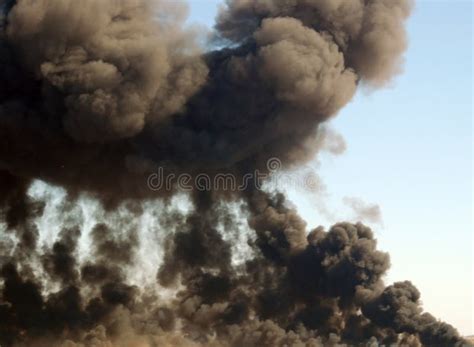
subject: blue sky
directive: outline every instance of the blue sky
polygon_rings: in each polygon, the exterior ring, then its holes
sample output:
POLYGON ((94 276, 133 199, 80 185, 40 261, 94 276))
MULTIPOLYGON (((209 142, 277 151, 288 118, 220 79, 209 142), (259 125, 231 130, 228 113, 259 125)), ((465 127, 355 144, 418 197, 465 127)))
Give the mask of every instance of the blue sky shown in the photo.
MULTIPOLYGON (((328 203, 336 215, 331 219, 312 206, 312 196, 303 192, 290 192, 290 196, 310 225, 329 225, 337 218, 348 219, 341 202, 347 195, 380 205, 383 215, 383 225, 374 225, 380 248, 390 253, 393 264, 386 282, 409 279, 420 289, 425 309, 454 325, 464 334, 474 334, 473 321, 473 282, 472 172, 472 3, 468 1, 418 1, 414 12, 408 23, 410 45, 403 74, 384 90, 373 92, 362 90, 331 124, 331 128, 342 134, 348 145, 346 153, 337 157, 321 156, 318 171, 327 187, 328 203)), ((219 0, 191 0, 190 5, 190 21, 212 25, 219 0)))

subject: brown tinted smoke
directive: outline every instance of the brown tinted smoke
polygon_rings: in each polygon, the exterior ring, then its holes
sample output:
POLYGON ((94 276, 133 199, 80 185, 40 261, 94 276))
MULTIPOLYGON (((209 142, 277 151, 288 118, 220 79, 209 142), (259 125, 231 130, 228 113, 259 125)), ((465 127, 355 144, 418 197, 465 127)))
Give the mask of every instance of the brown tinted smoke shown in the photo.
POLYGON ((193 208, 190 213, 163 210, 164 259, 158 269, 154 288, 134 286, 128 280, 143 240, 139 228, 130 222, 142 214, 142 201, 174 196, 175 191, 151 191, 146 184, 146 177, 160 166, 170 173, 232 173, 240 176, 256 169, 265 170, 268 158, 279 157, 288 168, 312 159, 318 146, 317 128, 351 100, 359 84, 380 88, 399 71, 406 43, 404 23, 411 10, 409 0, 229 0, 219 15, 213 36, 223 48, 203 53, 197 44, 199 32, 185 28, 186 7, 177 1, 119 0, 32 0, 2 1, 0 22, 0 209, 3 226, 1 248, 0 345, 9 346, 326 346, 394 344, 450 346, 463 343, 455 329, 422 312, 419 293, 409 281, 384 288, 382 278, 389 267, 388 255, 377 250, 372 230, 360 224, 339 223, 326 232, 321 228, 310 231, 282 194, 257 191, 192 193, 193 208), (62 210, 62 229, 52 246, 40 245, 37 221, 45 212, 46 201, 38 201, 27 194, 30 185, 36 178, 64 188, 69 192, 62 210), (85 223, 75 204, 83 194, 99 199, 107 208, 102 221, 90 231, 90 254, 85 260, 78 253, 85 223), (240 245, 232 241, 243 217, 252 231, 245 261, 237 263, 232 260, 240 245), (128 217, 118 217, 112 207, 124 206, 128 217))

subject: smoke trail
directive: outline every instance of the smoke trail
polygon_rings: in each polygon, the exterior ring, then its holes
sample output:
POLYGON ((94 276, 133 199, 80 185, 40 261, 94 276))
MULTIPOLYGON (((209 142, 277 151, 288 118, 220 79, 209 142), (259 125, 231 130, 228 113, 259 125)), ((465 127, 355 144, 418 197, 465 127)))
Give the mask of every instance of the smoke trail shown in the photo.
POLYGON ((144 238, 133 220, 141 216, 143 201, 158 198, 167 203, 174 190, 150 191, 145 178, 159 166, 174 174, 231 173, 239 177, 256 169, 265 171, 268 157, 279 157, 288 168, 310 160, 320 146, 317 129, 350 101, 359 85, 381 87, 399 71, 406 43, 404 23, 410 12, 411 2, 403 0, 338 1, 318 0, 228 1, 218 18, 214 34, 227 48, 202 53, 197 43, 198 33, 184 27, 187 7, 174 1, 128 0, 79 1, 65 0, 1 1, 0 68, 0 210, 4 229, 1 239, 0 345, 13 346, 338 346, 382 343, 386 344, 450 346, 463 343, 455 329, 422 312, 417 291, 410 283, 398 283, 384 289, 382 279, 389 266, 388 255, 377 250, 372 230, 360 224, 339 223, 326 232, 321 227, 311 231, 282 195, 248 189, 244 192, 192 191, 192 209, 188 213, 161 211, 165 252, 153 286, 138 286, 129 282, 144 238), (34 199, 27 191, 35 178, 67 189, 62 230, 50 246, 39 245, 37 223, 48 202, 34 199), (106 209, 103 219, 88 232, 91 243, 88 258, 81 258, 78 247, 86 231, 73 206, 85 194, 101 201, 106 209), (236 232, 243 217, 253 232, 244 262, 232 261, 237 245, 228 235, 236 232), (117 214, 117 205, 127 209, 127 217, 117 214))

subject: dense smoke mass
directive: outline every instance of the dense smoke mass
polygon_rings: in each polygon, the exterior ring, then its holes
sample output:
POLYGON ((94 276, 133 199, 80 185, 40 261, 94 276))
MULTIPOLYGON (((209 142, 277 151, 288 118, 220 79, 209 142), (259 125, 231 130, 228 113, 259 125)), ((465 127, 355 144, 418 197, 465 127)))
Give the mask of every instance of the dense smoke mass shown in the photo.
POLYGON ((4 20, 1 45, 1 163, 10 171, 63 186, 72 191, 88 191, 102 198, 143 197, 151 193, 142 183, 147 173, 161 166, 174 173, 225 172, 240 174, 264 168, 268 158, 278 157, 288 168, 313 158, 318 127, 351 100, 359 83, 379 87, 400 69, 401 55, 406 45, 403 23, 411 8, 408 1, 241 1, 230 1, 218 17, 215 35, 227 48, 201 53, 196 42, 197 33, 184 28, 185 10, 176 1, 88 1, 65 1, 9 1, 2 6, 8 10, 4 20))
POLYGON ((221 10, 212 36, 221 48, 203 51, 199 44, 201 32, 186 25, 186 5, 172 0, 0 0, 0 346, 122 347, 185 346, 247 347, 274 346, 462 346, 464 342, 453 327, 422 311, 419 291, 408 281, 385 287, 383 278, 390 266, 389 255, 378 250, 372 230, 361 224, 339 223, 326 230, 322 226, 311 231, 283 194, 249 187, 243 191, 195 190, 189 193, 191 208, 187 212, 170 207, 179 189, 150 190, 146 178, 158 168, 164 168, 169 175, 232 174, 237 178, 255 170, 266 171, 268 158, 278 158, 289 169, 311 160, 320 147, 320 127, 351 100, 359 86, 382 87, 400 72, 407 40, 404 25, 413 5, 407 0, 228 0, 221 10), (37 198, 29 190, 37 179, 62 188, 66 193, 60 205, 59 233, 44 243, 38 225, 50 212, 51 198, 37 198), (140 248, 151 245, 164 251, 147 283, 140 285, 131 280, 144 256, 140 248), (160 242, 154 245, 138 222, 150 204, 158 206, 160 242), (81 199, 94 201, 100 217, 96 224, 88 227, 81 199), (244 248, 238 236, 243 226, 249 235, 244 248))

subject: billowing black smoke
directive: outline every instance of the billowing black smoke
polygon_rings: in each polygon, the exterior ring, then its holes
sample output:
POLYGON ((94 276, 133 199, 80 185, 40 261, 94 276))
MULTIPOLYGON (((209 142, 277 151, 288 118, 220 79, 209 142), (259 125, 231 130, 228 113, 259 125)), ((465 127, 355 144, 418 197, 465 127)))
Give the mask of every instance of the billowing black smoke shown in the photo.
POLYGON ((399 71, 406 44, 404 24, 412 6, 408 0, 273 0, 265 1, 229 0, 219 15, 214 35, 226 48, 203 53, 197 43, 199 34, 184 26, 186 10, 182 4, 169 0, 21 0, 0 2, 0 167, 1 258, 0 345, 7 346, 326 346, 393 344, 412 346, 452 346, 464 343, 454 328, 421 311, 419 291, 408 281, 384 288, 382 278, 390 266, 388 254, 378 251, 372 230, 360 224, 339 223, 327 231, 320 228, 311 231, 281 193, 267 193, 249 186, 244 191, 191 191, 192 209, 186 213, 164 208, 161 212, 164 255, 153 288, 131 285, 129 277, 143 243, 142 230, 131 222, 142 214, 144 202, 160 200, 166 207, 177 188, 151 190, 145 179, 158 168, 164 168, 167 174, 232 174, 238 179, 255 170, 265 171, 268 158, 277 157, 289 168, 313 159, 318 146, 318 128, 350 101, 359 85, 381 87, 399 71), (39 243, 38 219, 43 216, 48 202, 35 199, 27 193, 32 181, 39 179, 64 188, 67 193, 62 211, 62 230, 50 247, 39 243), (84 222, 75 204, 85 196, 100 201, 105 208, 101 221, 91 229, 89 257, 82 257, 78 247, 84 236, 84 222), (237 234, 243 217, 252 233, 244 261, 234 262, 233 257, 240 248, 231 235, 237 234), (126 209, 127 217, 117 216, 116 208, 126 209))

